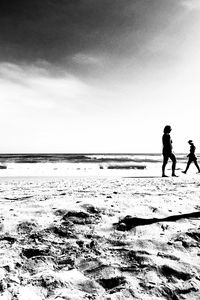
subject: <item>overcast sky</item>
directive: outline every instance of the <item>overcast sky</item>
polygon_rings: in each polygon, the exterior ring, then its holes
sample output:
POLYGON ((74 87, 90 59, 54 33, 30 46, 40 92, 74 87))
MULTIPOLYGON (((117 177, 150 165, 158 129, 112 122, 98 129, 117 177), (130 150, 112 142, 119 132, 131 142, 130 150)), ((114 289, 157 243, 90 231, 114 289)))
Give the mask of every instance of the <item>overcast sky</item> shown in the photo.
POLYGON ((0 152, 129 152, 161 152, 161 138, 164 126, 168 124, 172 126, 172 135, 175 153, 188 151, 187 139, 193 139, 200 153, 199 107, 200 91, 200 0, 41 0, 1 0, 0 5, 0 98, 1 116, 0 120, 1 136, 0 152))

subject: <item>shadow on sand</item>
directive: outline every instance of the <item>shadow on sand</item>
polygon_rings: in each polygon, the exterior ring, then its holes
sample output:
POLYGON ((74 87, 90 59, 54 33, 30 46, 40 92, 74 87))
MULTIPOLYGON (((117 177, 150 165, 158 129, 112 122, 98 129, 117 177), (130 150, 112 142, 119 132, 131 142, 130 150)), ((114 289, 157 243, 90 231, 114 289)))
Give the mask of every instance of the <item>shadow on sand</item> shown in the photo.
POLYGON ((173 222, 179 220, 183 218, 189 219, 190 218, 200 218, 200 210, 199 212, 195 212, 186 214, 175 215, 164 218, 148 218, 150 219, 143 218, 139 218, 135 217, 127 216, 121 220, 117 223, 114 224, 115 228, 118 230, 123 231, 130 230, 135 227, 138 226, 148 225, 161 222, 173 222))

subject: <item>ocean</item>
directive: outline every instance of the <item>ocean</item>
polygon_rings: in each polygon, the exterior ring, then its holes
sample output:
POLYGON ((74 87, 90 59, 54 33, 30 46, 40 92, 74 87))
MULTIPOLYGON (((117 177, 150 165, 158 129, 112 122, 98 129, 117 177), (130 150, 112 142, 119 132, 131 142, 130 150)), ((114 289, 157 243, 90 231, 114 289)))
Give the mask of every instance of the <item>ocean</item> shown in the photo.
MULTIPOLYGON (((160 176, 161 173, 162 157, 161 153, 120 153, 116 154, 112 153, 107 153, 89 154, 85 153, 81 154, 65 154, 61 153, 57 154, 0 154, 0 177, 11 176, 140 176, 160 176)), ((177 160, 177 169, 184 169, 187 159, 186 154, 176 154, 177 160)), ((171 163, 170 160, 167 166, 168 171, 171 167, 171 163)))

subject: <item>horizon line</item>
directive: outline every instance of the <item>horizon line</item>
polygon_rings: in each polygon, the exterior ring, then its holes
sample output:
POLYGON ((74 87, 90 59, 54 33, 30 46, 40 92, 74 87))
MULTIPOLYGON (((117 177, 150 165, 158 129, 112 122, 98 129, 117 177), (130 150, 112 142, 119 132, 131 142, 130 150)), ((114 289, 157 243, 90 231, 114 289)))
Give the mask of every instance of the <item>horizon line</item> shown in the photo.
MULTIPOLYGON (((0 153, 0 157, 2 154, 3 156, 6 155, 162 155, 162 152, 7 152, 2 152, 4 153, 0 153)), ((177 155, 185 155, 189 153, 178 152, 174 154, 177 155)), ((196 155, 200 155, 200 153, 196 153, 196 155)))

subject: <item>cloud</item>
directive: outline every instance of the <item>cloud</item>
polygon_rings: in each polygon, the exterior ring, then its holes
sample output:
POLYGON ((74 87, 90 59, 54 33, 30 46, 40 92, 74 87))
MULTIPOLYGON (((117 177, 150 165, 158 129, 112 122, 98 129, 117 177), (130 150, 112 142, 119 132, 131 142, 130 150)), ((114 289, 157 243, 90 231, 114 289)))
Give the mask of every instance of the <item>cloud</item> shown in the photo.
POLYGON ((25 65, 21 66, 9 63, 0 63, 0 79, 1 101, 10 103, 15 106, 19 105, 22 110, 27 108, 43 110, 54 109, 59 106, 65 106, 65 110, 72 108, 74 106, 73 101, 81 96, 86 97, 90 91, 89 87, 78 79, 66 73, 60 77, 52 77, 50 73, 45 69, 34 66, 29 66, 25 65))
POLYGON ((119 37, 129 23, 132 23, 132 16, 127 14, 127 7, 133 6, 129 0, 124 0, 124 2, 117 0, 105 1, 107 0, 95 1, 89 0, 85 1, 81 0, 77 1, 72 0, 66 1, 45 0, 41 1, 37 0, 31 0, 27 1, 21 0, 17 2, 10 0, 2 0, 0 4, 0 25, 1 47, 1 56, 8 59, 27 60, 34 60, 37 58, 45 59, 49 61, 57 63, 64 58, 72 56, 77 53, 81 53, 89 49, 92 50, 99 48, 107 50, 111 45, 116 43, 116 35, 119 37))
POLYGON ((101 75, 114 69, 121 63, 134 56, 135 60, 145 61, 145 52, 143 51, 150 40, 169 24, 179 11, 178 0, 154 0, 150 1, 144 0, 63 0, 55 1, 57 0, 21 0, 17 1, 9 0, 1 0, 0 5, 0 61, 3 62, 35 64, 39 62, 45 61, 58 68, 73 74, 93 77, 94 67, 98 68, 97 75, 101 75))
POLYGON ((182 0, 182 5, 188 9, 192 11, 193 10, 200 10, 200 1, 198 0, 182 0))
POLYGON ((76 53, 78 54, 75 54, 73 58, 72 58, 74 62, 79 63, 77 64, 89 65, 97 67, 102 65, 104 63, 102 58, 100 57, 88 54, 80 53, 76 53))

